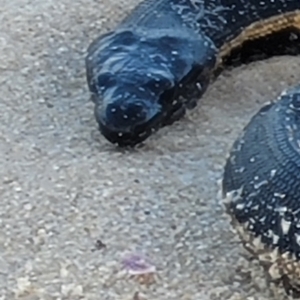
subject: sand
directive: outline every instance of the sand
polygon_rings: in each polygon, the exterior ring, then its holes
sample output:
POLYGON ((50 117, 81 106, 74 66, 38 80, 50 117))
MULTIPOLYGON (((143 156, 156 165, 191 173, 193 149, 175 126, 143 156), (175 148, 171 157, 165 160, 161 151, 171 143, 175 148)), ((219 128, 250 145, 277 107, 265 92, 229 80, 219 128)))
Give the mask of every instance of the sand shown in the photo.
POLYGON ((92 40, 115 25, 138 1, 50 0, 1 0, 0 25, 0 88, 1 94, 0 155, 0 299, 54 299, 121 300, 154 299, 158 300, 270 299, 263 274, 254 262, 248 262, 241 244, 233 233, 218 196, 218 182, 221 178, 227 152, 243 127, 263 103, 276 97, 283 89, 300 81, 300 57, 278 57, 227 71, 212 84, 195 109, 179 122, 163 129, 148 139, 144 146, 132 151, 117 149, 103 138, 98 131, 85 80, 84 56, 87 47, 92 40), (147 255, 156 267, 155 282, 149 286, 142 285, 123 271, 121 262, 125 255, 132 252, 147 255))

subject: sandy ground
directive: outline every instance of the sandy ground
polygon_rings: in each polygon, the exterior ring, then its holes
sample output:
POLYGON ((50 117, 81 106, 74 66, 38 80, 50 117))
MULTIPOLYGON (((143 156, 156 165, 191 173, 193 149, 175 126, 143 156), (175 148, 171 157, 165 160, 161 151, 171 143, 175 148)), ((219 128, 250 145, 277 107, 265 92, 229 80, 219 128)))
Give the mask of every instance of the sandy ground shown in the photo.
POLYGON ((298 82, 300 77, 300 58, 282 57, 227 71, 211 86, 196 109, 181 121, 160 131, 149 139, 144 147, 133 151, 120 151, 104 140, 98 132, 85 80, 84 57, 88 44, 101 33, 112 27, 137 1, 55 0, 1 0, 0 27, 0 108, 1 112, 0 133, 1 164, 0 179, 0 299, 62 299, 133 300, 135 292, 140 292, 141 299, 171 300, 242 299, 269 299, 265 282, 259 269, 245 259, 242 247, 232 232, 217 195, 218 189, 217 181, 221 178, 226 153, 242 128, 264 102, 273 98, 283 89, 298 82), (150 257, 157 267, 156 283, 147 287, 128 277, 122 270, 121 260, 129 252, 139 252, 150 257), (101 240, 107 247, 94 251, 97 240, 101 240))

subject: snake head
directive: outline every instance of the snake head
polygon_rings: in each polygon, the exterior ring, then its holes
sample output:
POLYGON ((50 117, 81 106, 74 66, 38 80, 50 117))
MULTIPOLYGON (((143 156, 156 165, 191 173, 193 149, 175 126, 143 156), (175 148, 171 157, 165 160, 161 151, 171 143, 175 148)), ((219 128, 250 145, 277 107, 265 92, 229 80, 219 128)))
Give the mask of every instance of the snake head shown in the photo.
MULTIPOLYGON (((195 69, 195 63, 207 58, 204 51, 198 53, 199 42, 190 42, 191 37, 173 37, 167 32, 147 32, 147 36, 137 32, 129 31, 122 31, 108 34, 90 45, 86 60, 87 80, 95 106, 95 116, 101 132, 107 140, 120 146, 134 146, 143 141, 162 126, 172 123, 172 119, 184 111, 184 103, 179 100, 179 91, 183 86, 181 82, 186 76, 195 69)), ((185 90, 187 85, 183 84, 185 90)))

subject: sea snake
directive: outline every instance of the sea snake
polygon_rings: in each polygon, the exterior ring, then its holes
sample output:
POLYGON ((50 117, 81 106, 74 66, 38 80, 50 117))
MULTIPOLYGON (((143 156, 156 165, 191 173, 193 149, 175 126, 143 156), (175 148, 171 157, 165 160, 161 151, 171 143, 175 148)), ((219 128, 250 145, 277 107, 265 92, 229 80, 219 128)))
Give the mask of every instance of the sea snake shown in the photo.
MULTIPOLYGON (((95 106, 94 114, 102 134, 107 140, 120 146, 134 146, 146 140, 153 132, 180 119, 185 113, 186 109, 194 108, 208 87, 227 66, 233 66, 276 55, 296 55, 300 53, 300 0, 144 0, 110 32, 103 34, 92 42, 87 49, 86 64, 87 83, 95 106)), ((264 267, 270 281, 283 286, 286 293, 295 297, 300 296, 300 200, 300 100, 300 86, 285 90, 273 101, 264 107, 254 116, 234 143, 225 164, 221 190, 225 207, 234 228, 238 233, 246 248, 256 256, 264 267)))

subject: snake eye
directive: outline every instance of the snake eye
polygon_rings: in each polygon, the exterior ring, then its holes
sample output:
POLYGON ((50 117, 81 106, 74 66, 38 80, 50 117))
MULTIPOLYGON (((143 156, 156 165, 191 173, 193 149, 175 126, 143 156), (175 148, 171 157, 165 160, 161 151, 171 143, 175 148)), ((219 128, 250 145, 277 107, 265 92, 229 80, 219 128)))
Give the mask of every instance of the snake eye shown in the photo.
POLYGON ((163 73, 164 76, 156 74, 149 78, 148 79, 142 86, 141 89, 144 89, 152 92, 152 93, 156 95, 160 95, 164 93, 166 91, 172 88, 174 84, 173 82, 173 78, 168 78, 167 76, 168 74, 163 73))
POLYGON ((290 108, 296 111, 299 111, 300 109, 300 94, 295 94, 291 97, 293 97, 292 102, 291 100, 290 108))
POLYGON ((129 30, 125 30, 117 35, 115 37, 112 44, 113 48, 114 46, 118 46, 119 49, 127 46, 133 45, 137 41, 137 37, 133 34, 133 32, 129 30))
POLYGON ((97 79, 97 86, 100 87, 100 90, 104 90, 109 88, 115 85, 116 83, 116 81, 111 73, 107 72, 100 74, 97 79))

